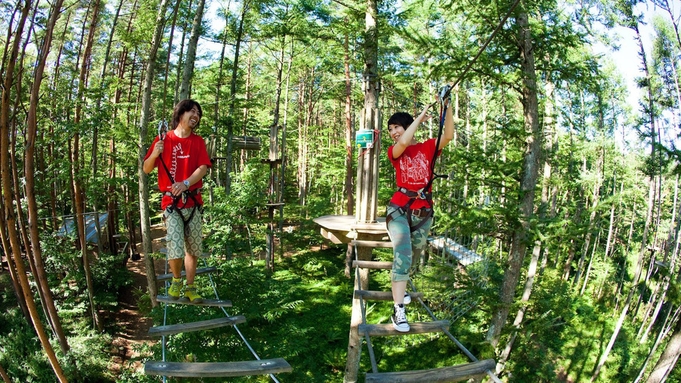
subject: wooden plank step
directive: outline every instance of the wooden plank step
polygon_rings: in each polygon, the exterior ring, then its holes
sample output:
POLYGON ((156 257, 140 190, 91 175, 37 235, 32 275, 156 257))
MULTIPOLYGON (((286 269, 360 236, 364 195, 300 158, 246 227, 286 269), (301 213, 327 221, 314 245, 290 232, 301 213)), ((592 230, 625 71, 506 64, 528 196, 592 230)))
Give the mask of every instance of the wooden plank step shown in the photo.
POLYGON ((175 300, 166 295, 159 295, 155 298, 160 302, 174 304, 181 304, 190 305, 205 306, 232 307, 232 302, 228 300, 204 299, 200 302, 190 302, 187 298, 183 297, 175 300))
POLYGON ((358 240, 352 240, 351 244, 358 247, 384 248, 391 248, 393 247, 393 243, 389 241, 380 241, 358 240))
MULTIPOLYGON (((201 268, 196 268, 196 275, 198 275, 212 272, 217 271, 217 268, 213 266, 209 267, 201 268)), ((172 273, 168 273, 166 274, 162 274, 158 276, 157 275, 157 280, 162 281, 171 279, 173 275, 172 273)), ((183 270, 181 273, 181 277, 186 277, 186 271, 183 270)))
POLYGON ((207 362, 187 363, 154 361, 146 362, 144 366, 144 373, 147 375, 157 375, 177 377, 234 377, 241 376, 273 374, 292 371, 291 366, 282 357, 273 359, 232 362, 207 362))
MULTIPOLYGON (((366 300, 393 301, 392 292, 388 291, 381 291, 359 290, 355 290, 355 296, 358 297, 360 296, 366 300)), ((424 297, 423 293, 419 292, 408 292, 413 300, 424 297)))
POLYGON ((419 370, 400 372, 372 373, 367 373, 365 382, 370 383, 402 383, 406 382, 415 383, 440 383, 464 381, 476 377, 483 375, 489 370, 494 370, 496 363, 493 359, 488 359, 471 363, 454 366, 424 370, 419 370))
POLYGON ((354 260, 353 263, 353 267, 365 268, 370 269, 384 269, 388 270, 392 269, 392 262, 382 261, 370 261, 354 260))
POLYGON ((411 329, 407 332, 400 332, 395 330, 392 323, 382 324, 361 324, 357 327, 360 335, 379 336, 385 336, 428 333, 440 332, 449 327, 450 323, 446 320, 441 321, 409 323, 411 329))
POLYGON ((243 323, 247 322, 245 316, 241 315, 233 317, 224 317, 201 321, 161 326, 156 326, 149 329, 148 334, 152 336, 160 336, 181 333, 206 330, 243 323))

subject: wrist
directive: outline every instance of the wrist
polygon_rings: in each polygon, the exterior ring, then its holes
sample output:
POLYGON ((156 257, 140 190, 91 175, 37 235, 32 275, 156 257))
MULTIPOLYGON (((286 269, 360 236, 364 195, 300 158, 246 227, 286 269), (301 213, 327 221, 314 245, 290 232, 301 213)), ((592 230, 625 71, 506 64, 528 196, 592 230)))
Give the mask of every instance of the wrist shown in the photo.
POLYGON ((184 186, 188 189, 189 189, 190 185, 190 183, 188 179, 187 179, 183 181, 184 186))

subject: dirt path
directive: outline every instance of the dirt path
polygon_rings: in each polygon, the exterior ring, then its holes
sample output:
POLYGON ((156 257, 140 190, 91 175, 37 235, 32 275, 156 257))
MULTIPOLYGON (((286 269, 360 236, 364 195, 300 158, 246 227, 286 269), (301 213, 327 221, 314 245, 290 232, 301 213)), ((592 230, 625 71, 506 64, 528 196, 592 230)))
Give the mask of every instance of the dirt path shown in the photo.
MULTIPOLYGON (((112 344, 114 348, 114 356, 112 369, 117 375, 124 367, 128 368, 132 365, 133 369, 142 369, 142 363, 137 360, 140 356, 138 347, 146 343, 150 344, 159 340, 148 336, 148 330, 153 324, 151 318, 143 315, 140 311, 138 305, 139 294, 134 292, 147 292, 146 270, 143 258, 135 261, 129 259, 125 265, 132 275, 133 283, 122 291, 119 298, 119 311, 113 314, 112 320, 115 321, 118 331, 114 336, 112 344)), ((165 232, 161 225, 152 227, 152 248, 155 253, 162 247, 161 238, 165 236, 165 232)), ((165 260, 155 260, 155 267, 156 274, 165 273, 165 260)), ((141 244, 137 244, 137 248, 141 248, 141 244)))

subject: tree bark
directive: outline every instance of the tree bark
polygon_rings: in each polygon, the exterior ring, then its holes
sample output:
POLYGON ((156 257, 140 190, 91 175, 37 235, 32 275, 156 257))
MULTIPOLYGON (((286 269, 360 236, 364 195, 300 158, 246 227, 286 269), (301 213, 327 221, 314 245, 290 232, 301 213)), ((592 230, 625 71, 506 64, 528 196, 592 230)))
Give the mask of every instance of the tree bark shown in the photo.
POLYGON ((672 336, 649 376, 646 383, 660 383, 666 380, 666 376, 670 373, 675 366, 678 359, 681 354, 681 319, 678 319, 672 336))
POLYGON ((161 0, 157 14, 154 33, 148 55, 144 80, 144 84, 141 113, 139 125, 140 129, 138 140, 138 166, 139 186, 138 190, 143 251, 145 255, 145 262, 147 277, 148 288, 153 308, 158 305, 156 298, 157 294, 156 277, 153 259, 151 255, 152 251, 149 206, 149 184, 147 175, 143 172, 143 166, 147 145, 145 141, 147 134, 150 112, 152 83, 154 79, 154 70, 157 53, 162 40, 165 23, 165 13, 169 0, 161 0))
POLYGON ((229 118, 227 122, 227 147, 225 168, 225 191, 228 196, 231 192, 231 188, 232 156, 232 141, 235 117, 236 115, 236 92, 238 72, 238 66, 240 55, 240 47, 242 42, 244 31, 244 26, 249 9, 251 4, 251 0, 247 0, 243 2, 241 15, 238 27, 234 50, 234 56, 230 84, 229 107, 229 118))
MULTIPOLYGON (((76 212, 75 220, 77 224, 80 241, 82 259, 86 280, 88 294, 93 325, 99 332, 103 331, 104 327, 99 315, 97 307, 94 301, 94 286, 87 248, 85 221, 85 197, 84 182, 80 173, 81 166, 80 153, 80 135, 77 130, 73 138, 72 167, 73 184, 76 212)), ((98 20, 100 1, 96 0, 92 7, 92 17, 82 58, 80 71, 77 97, 76 101, 74 122, 77 126, 82 121, 83 98, 89 74, 91 55, 98 20)), ((99 219, 95 214, 95 220, 99 219)))
MULTIPOLYGON (((16 267, 16 276, 22 289, 23 299, 28 309, 31 320, 52 368, 60 382, 67 382, 66 378, 57 359, 41 320, 30 287, 21 253, 21 246, 16 228, 16 221, 12 206, 12 188, 11 173, 9 163, 9 155, 10 139, 8 118, 9 114, 9 101, 10 91, 14 77, 14 67, 17 60, 18 52, 23 29, 32 3, 26 0, 22 9, 21 17, 13 40, 7 67, 5 73, 2 95, 0 99, 0 170, 2 182, 4 209, 3 220, 8 232, 8 238, 10 243, 11 253, 6 250, 9 260, 12 256, 16 267)), ((50 45, 54 26, 61 12, 62 0, 55 0, 45 30, 45 35, 36 72, 36 80, 38 75, 42 76, 45 61, 50 45)))
POLYGON ((189 99, 191 92, 191 82, 193 75, 198 41, 201 34, 201 24, 203 17, 205 2, 205 0, 199 0, 192 26, 189 44, 187 50, 187 56, 184 65, 181 88, 179 98, 180 100, 189 99))
POLYGON ((500 305, 493 314, 491 325, 486 338, 493 346, 497 347, 501 332, 506 322, 515 294, 525 254, 531 234, 530 220, 533 214, 535 190, 538 176, 538 162, 541 155, 541 135, 538 117, 538 102, 536 81, 535 62, 533 50, 533 44, 528 15, 525 10, 520 9, 517 20, 518 24, 523 87, 523 108, 526 137, 526 146, 524 155, 520 189, 519 203, 520 209, 518 226, 514 232, 506 270, 504 274, 500 295, 500 305))

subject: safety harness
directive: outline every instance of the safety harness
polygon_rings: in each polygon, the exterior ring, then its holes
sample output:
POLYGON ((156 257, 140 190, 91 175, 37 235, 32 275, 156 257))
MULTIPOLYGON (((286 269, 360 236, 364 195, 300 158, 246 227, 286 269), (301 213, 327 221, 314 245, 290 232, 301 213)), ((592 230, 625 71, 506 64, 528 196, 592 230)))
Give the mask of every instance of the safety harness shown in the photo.
POLYGON ((430 177, 428 183, 421 189, 415 191, 400 187, 396 190, 409 198, 405 205, 400 206, 392 202, 388 205, 396 209, 386 217, 386 225, 391 221, 401 215, 406 215, 407 220, 410 227, 410 231, 413 232, 417 230, 426 223, 426 221, 434 215, 432 195, 430 189, 434 180, 438 178, 447 178, 447 175, 440 175, 435 173, 435 163, 439 154, 440 150, 438 150, 441 140, 446 112, 448 105, 446 101, 449 97, 451 90, 450 85, 446 85, 439 91, 439 97, 441 105, 441 111, 438 135, 436 140, 434 153, 430 165, 430 177), (419 199, 427 202, 431 208, 411 209, 412 204, 419 199), (412 223, 412 215, 422 219, 416 224, 412 223))
MULTIPOLYGON (((197 209, 202 210, 202 206, 196 197, 200 190, 199 188, 192 190, 187 190, 178 195, 174 195, 170 192, 160 192, 165 196, 169 196, 173 198, 172 204, 166 207, 166 211, 171 215, 174 210, 178 213, 183 222, 183 224, 185 235, 188 234, 188 225, 193 218, 197 209), (188 198, 191 198, 194 204, 188 217, 186 219, 181 209, 186 205, 188 198), (181 201, 182 206, 179 205, 181 201)), ((164 140, 167 133, 168 125, 166 121, 160 121, 158 127, 158 136, 159 140, 164 140)), ((164 161, 162 155, 159 158, 168 177, 173 185, 176 182, 164 161)))

